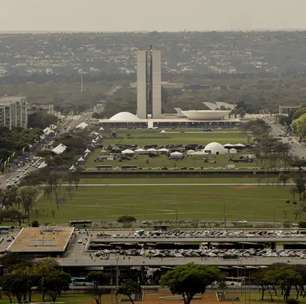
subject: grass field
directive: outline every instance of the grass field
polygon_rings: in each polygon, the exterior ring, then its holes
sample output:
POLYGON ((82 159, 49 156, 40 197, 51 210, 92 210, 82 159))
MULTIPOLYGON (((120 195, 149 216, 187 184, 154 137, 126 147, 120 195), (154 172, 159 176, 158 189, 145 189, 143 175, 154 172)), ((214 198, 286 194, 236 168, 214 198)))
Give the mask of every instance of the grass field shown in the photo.
POLYGON ((135 144, 139 146, 150 145, 157 145, 180 144, 206 144, 212 142, 218 142, 222 144, 231 143, 247 143, 248 139, 245 133, 240 132, 239 130, 235 131, 224 131, 203 132, 199 130, 173 131, 169 131, 166 133, 161 133, 161 130, 157 130, 139 129, 135 130, 119 129, 116 133, 116 138, 109 136, 105 137, 105 145, 114 144, 135 144))
POLYGON ((116 177, 102 178, 98 177, 88 178, 83 178, 80 180, 80 184, 141 184, 145 183, 156 184, 172 183, 181 184, 192 184, 196 183, 211 184, 231 184, 240 183, 245 184, 254 183, 252 184, 261 183, 277 183, 279 182, 277 178, 267 177, 269 178, 245 177, 212 177, 208 178, 204 177, 179 177, 175 178, 171 177, 164 177, 160 178, 147 176, 148 177, 142 177, 120 178, 116 177))
MULTIPOLYGON (((207 185, 177 184, 171 185, 151 183, 153 185, 113 185, 86 187, 81 187, 66 197, 64 202, 58 209, 52 199, 43 197, 38 201, 33 214, 33 219, 37 219, 42 223, 66 223, 70 220, 81 219, 91 219, 96 221, 117 219, 120 215, 132 215, 141 220, 168 220, 183 219, 206 220, 223 220, 225 215, 228 220, 284 221, 289 220, 294 220, 294 207, 285 203, 290 198, 289 188, 281 186, 229 185, 207 185)), ((150 181, 143 179, 143 183, 150 183, 150 181)), ((163 183, 169 183, 169 179, 165 179, 163 183)))

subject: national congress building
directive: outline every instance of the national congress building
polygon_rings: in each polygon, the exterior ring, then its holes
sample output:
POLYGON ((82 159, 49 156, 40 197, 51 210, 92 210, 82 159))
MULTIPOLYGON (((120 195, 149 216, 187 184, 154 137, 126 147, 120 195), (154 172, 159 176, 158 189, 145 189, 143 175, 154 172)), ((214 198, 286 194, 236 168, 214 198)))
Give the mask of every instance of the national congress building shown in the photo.
POLYGON ((141 119, 145 119, 149 117, 154 118, 160 118, 162 110, 161 107, 161 50, 156 50, 152 49, 146 50, 141 50, 137 51, 137 116, 141 119))

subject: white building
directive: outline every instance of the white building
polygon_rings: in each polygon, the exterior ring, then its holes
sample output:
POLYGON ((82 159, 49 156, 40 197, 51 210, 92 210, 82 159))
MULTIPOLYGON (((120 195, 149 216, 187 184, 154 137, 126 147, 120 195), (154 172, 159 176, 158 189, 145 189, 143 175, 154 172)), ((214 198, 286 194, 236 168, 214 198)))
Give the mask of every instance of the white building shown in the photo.
POLYGON ((0 98, 0 127, 5 127, 11 130, 13 128, 18 127, 23 128, 27 128, 28 124, 28 105, 27 101, 25 97, 13 96, 6 96, 0 98))
POLYGON ((137 51, 137 116, 142 119, 147 119, 149 114, 153 118, 159 118, 161 114, 161 52, 158 50, 151 50, 141 50, 137 51))

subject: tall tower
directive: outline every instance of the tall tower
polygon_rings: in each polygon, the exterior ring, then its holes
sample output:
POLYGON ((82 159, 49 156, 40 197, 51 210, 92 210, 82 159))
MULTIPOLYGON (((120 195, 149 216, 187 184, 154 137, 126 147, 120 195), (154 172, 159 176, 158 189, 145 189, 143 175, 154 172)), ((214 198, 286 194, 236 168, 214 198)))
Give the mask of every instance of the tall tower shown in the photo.
POLYGON ((141 50, 137 52, 137 116, 140 118, 147 118, 149 113, 153 118, 157 118, 161 116, 161 52, 158 50, 154 50, 151 49, 147 50, 141 50))

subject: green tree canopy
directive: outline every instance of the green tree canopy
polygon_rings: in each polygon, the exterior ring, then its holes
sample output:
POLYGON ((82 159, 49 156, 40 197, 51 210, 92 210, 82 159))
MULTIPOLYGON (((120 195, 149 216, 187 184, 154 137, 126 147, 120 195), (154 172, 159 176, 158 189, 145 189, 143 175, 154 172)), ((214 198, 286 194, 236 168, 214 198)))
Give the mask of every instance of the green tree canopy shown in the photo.
POLYGON ((304 138, 306 135, 306 113, 302 115, 299 118, 295 119, 292 123, 292 128, 295 134, 302 138, 304 138))
POLYGON ((192 263, 176 267, 169 271, 161 277, 161 282, 160 282, 162 286, 168 286, 170 290, 173 294, 178 294, 183 296, 184 302, 186 304, 190 304, 195 294, 199 293, 203 294, 206 290, 207 286, 211 284, 215 281, 221 280, 222 276, 221 272, 217 267, 211 266, 207 266, 197 265, 193 263, 192 263))

